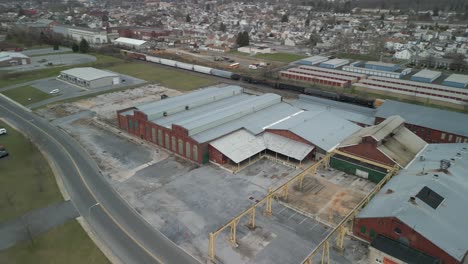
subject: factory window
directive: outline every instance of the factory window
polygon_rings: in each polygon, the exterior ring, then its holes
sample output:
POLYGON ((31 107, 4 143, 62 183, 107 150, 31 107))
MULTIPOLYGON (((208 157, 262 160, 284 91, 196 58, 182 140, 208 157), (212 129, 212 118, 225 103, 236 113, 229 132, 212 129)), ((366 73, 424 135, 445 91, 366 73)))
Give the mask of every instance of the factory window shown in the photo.
POLYGON ((190 143, 188 142, 186 142, 186 150, 185 154, 186 152, 186 157, 190 159, 191 157, 191 152, 190 143))
POLYGON ((184 148, 183 141, 184 140, 180 139, 178 141, 178 150, 179 154, 183 155, 184 151, 183 152, 184 148))
POLYGON ((198 161, 198 147, 197 145, 193 145, 193 160, 198 161))
POLYGON ((158 130, 158 145, 162 146, 163 145, 162 130, 158 130))
POLYGON ((127 130, 133 129, 132 128, 133 124, 132 123, 132 119, 127 119, 127 130))
POLYGON ((168 149, 170 149, 170 142, 169 135, 167 134, 165 134, 165 147, 168 149))
POLYGON ((152 140, 155 144, 156 140, 156 130, 153 126, 152 131, 152 140))
POLYGON ((134 123, 134 130, 136 133, 139 129, 139 125, 137 120, 135 120, 134 123))
POLYGON ((462 138, 457 136, 456 139, 456 143, 461 143, 462 142, 462 138))
POLYGON ((175 152, 177 151, 177 147, 176 144, 177 146, 176 139, 173 135, 172 137, 172 151, 175 152))
POLYGON ((363 224, 360 228, 360 233, 362 234, 366 234, 366 228, 363 224))
POLYGON ((376 235, 374 230, 372 228, 370 231, 370 236, 371 238, 375 238, 376 235))
POLYGON ((398 234, 402 234, 402 230, 398 227, 397 226, 394 230, 395 233, 398 234))
POLYGON ((465 138, 464 141, 464 143, 468 143, 468 138, 465 138))
POLYGON ((450 133, 448 139, 449 142, 452 141, 452 137, 453 137, 450 133))
POLYGON ((151 137, 150 133, 151 129, 150 131, 151 128, 149 126, 145 126, 145 136, 147 140, 150 139, 150 135, 151 137))

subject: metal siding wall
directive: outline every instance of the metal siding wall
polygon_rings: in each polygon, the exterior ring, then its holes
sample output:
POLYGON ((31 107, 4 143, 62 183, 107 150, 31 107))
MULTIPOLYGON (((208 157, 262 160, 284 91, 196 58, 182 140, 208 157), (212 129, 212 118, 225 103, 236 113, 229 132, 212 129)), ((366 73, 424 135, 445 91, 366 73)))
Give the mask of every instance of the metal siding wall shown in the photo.
POLYGON ((355 164, 342 160, 332 157, 330 160, 330 165, 331 167, 349 174, 356 175, 356 169, 367 172, 368 174, 368 179, 373 182, 377 183, 381 181, 385 176, 387 174, 379 172, 378 172, 374 170, 355 164))

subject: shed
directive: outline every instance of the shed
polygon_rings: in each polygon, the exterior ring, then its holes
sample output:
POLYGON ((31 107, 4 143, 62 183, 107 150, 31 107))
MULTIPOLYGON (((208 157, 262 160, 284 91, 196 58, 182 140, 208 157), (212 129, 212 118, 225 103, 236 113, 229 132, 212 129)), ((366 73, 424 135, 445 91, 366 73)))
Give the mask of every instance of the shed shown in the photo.
POLYGON ((413 75, 411 78, 412 81, 415 81, 427 83, 431 83, 441 76, 441 72, 433 71, 424 69, 413 75))
POLYGON ((459 88, 466 88, 468 85, 468 75, 457 74, 453 74, 451 75, 443 81, 443 84, 449 86, 459 88))
POLYGON ((333 59, 320 63, 320 65, 319 66, 323 68, 335 69, 339 67, 343 66, 349 63, 349 60, 343 59, 333 59))

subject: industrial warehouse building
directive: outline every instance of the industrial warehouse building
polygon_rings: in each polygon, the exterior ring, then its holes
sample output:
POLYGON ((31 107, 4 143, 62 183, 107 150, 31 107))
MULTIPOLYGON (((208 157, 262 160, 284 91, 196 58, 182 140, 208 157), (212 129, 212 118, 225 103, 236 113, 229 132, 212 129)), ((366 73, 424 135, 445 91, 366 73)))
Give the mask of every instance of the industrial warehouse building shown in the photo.
POLYGON ((335 148, 343 140, 361 128, 357 125, 325 111, 305 111, 283 102, 281 96, 274 94, 266 94, 259 96, 245 94, 240 86, 227 86, 222 88, 210 87, 179 96, 118 111, 119 127, 141 138, 154 143, 188 159, 199 163, 214 162, 219 164, 236 166, 263 155, 268 155, 298 165, 305 161, 312 159, 318 159, 335 148))
POLYGON ((442 82, 444 83, 442 84, 449 86, 459 88, 466 88, 468 85, 468 75, 456 74, 452 74, 442 82))
MULTIPOLYGON (((404 126, 404 120, 398 116, 392 116, 377 125, 366 127, 356 132, 341 143, 338 150, 344 153, 349 154, 355 157, 363 158, 386 166, 392 167, 396 165, 404 169, 427 144, 427 143, 417 136, 404 126)), ((348 173, 363 177, 377 183, 387 174, 386 170, 379 167, 370 165, 348 156, 334 155, 330 161, 330 165, 335 168, 348 173)))
POLYGON ((334 59, 330 60, 320 63, 319 67, 326 68, 335 69, 345 65, 349 63, 349 60, 343 59, 334 59))
POLYGON ((85 67, 81 68, 75 68, 67 70, 62 71, 58 77, 58 79, 68 82, 72 84, 91 89, 96 88, 115 85, 120 83, 120 78, 119 74, 114 73, 90 67, 85 67))
POLYGON ((12 66, 29 64, 31 63, 31 59, 27 56, 21 53, 17 52, 0 52, 0 67, 5 67, 12 66))
POLYGON ((399 68, 400 70, 400 65, 396 64, 380 62, 376 61, 369 61, 364 64, 364 67, 368 69, 376 70, 381 71, 388 71, 393 72, 398 70, 399 68))
POLYGON ((421 82, 430 83, 434 82, 436 79, 440 77, 442 73, 440 72, 428 70, 424 69, 425 70, 422 70, 412 76, 411 79, 413 81, 421 82))
MULTIPOLYGON (((353 234, 374 244, 385 243, 374 248, 401 260, 408 257, 391 250, 397 246, 406 247, 413 249, 411 254, 424 254, 433 258, 428 260, 430 262, 412 262, 416 263, 432 263, 436 259, 442 263, 468 263, 468 212, 467 208, 468 200, 468 183, 467 179, 468 163, 468 144, 430 144, 411 162, 407 168, 402 170, 387 183, 382 188, 354 219, 353 234), (380 241, 380 236, 386 237, 387 241, 380 241)), ((372 263, 377 259, 371 259, 372 263)))
POLYGON ((320 63, 328 60, 328 57, 320 56, 314 56, 306 58, 297 61, 296 63, 298 64, 305 65, 315 65, 320 64, 320 63))
POLYGON ((411 104, 386 99, 384 104, 378 108, 375 114, 375 123, 378 124, 391 116, 398 115, 402 117, 405 121, 405 126, 410 130, 428 143, 468 143, 468 115, 456 112, 442 110, 434 108, 411 104))
POLYGON ((406 99, 415 100, 415 99, 425 103, 432 102, 462 109, 468 104, 468 91, 447 86, 406 80, 402 80, 384 77, 371 76, 367 79, 362 79, 357 83, 353 84, 356 88, 362 91, 368 91, 378 93, 383 93, 385 94, 392 93, 406 99))
POLYGON ((143 40, 128 38, 123 37, 119 37, 113 41, 113 44, 121 47, 130 48, 128 49, 142 50, 148 48, 148 42, 143 40))

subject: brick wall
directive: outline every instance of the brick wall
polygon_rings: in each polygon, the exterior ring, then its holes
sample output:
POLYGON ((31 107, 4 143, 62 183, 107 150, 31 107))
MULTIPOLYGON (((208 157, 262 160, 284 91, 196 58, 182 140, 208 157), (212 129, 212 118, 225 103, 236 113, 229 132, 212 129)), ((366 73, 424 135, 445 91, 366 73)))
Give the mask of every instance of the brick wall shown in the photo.
POLYGON ((410 247, 416 249, 436 258, 440 258, 444 264, 457 264, 461 263, 458 261, 420 234, 395 217, 386 217, 384 218, 355 218, 354 220, 353 233, 359 237, 370 242, 379 234, 383 235, 394 240, 401 241, 407 241, 410 247))

